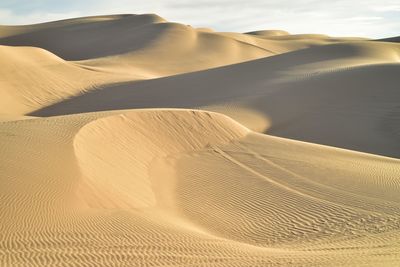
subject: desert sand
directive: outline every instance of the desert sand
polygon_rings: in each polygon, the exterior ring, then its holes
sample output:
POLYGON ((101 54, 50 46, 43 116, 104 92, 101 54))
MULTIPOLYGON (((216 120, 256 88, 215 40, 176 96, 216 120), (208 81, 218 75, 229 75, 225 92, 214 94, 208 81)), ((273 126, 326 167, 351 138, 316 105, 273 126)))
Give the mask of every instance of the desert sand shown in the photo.
POLYGON ((0 266, 400 266, 400 45, 397 37, 379 40, 335 37, 319 34, 291 34, 283 30, 262 30, 245 33, 221 32, 168 21, 154 14, 86 17, 25 26, 0 26, 0 266))

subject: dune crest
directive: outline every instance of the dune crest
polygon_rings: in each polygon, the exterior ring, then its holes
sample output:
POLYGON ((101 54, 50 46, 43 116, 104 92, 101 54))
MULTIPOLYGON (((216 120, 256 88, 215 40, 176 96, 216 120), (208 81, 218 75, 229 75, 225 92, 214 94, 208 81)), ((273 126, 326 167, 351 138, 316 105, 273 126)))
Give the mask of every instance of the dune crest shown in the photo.
POLYGON ((125 207, 132 208, 142 208, 157 205, 148 175, 150 164, 156 159, 182 153, 187 153, 214 145, 219 145, 230 142, 244 135, 249 131, 226 116, 214 113, 194 111, 171 111, 144 111, 112 116, 96 120, 84 126, 77 134, 74 139, 74 147, 81 170, 87 178, 85 182, 89 184, 81 188, 83 198, 90 198, 98 193, 95 191, 105 191, 88 205, 117 208, 125 207), (116 177, 111 182, 109 177, 116 177))

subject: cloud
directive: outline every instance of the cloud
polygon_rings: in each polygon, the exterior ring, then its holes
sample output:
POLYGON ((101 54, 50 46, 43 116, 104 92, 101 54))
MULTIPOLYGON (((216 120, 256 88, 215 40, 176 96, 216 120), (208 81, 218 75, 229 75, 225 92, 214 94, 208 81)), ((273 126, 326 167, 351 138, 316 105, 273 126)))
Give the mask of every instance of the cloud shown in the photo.
POLYGON ((382 20, 383 18, 384 17, 379 17, 375 16, 365 17, 359 16, 357 17, 353 17, 347 18, 344 20, 351 21, 371 21, 382 20))
POLYGON ((339 36, 353 36, 386 37, 400 34, 400 6, 397 0, 355 0, 351 1, 345 0, 330 1, 326 0, 254 0, 250 1, 234 0, 200 0, 196 1, 178 0, 149 1, 131 0, 73 0, 65 1, 43 0, 2 0, 0 4, 0 24, 27 24, 79 16, 122 13, 155 13, 169 20, 192 25, 196 27, 211 27, 220 31, 236 31, 243 32, 261 29, 282 29, 294 33, 324 33, 339 36))
POLYGON ((400 4, 395 4, 397 5, 387 5, 377 6, 373 6, 371 9, 378 12, 387 12, 400 11, 400 4))
POLYGON ((13 25, 15 24, 19 25, 24 24, 31 24, 44 22, 58 20, 68 18, 79 17, 84 15, 77 11, 66 12, 62 13, 52 12, 45 12, 35 11, 29 14, 23 15, 23 16, 15 14, 12 10, 4 9, 0 9, 0 20, 1 24, 13 25))

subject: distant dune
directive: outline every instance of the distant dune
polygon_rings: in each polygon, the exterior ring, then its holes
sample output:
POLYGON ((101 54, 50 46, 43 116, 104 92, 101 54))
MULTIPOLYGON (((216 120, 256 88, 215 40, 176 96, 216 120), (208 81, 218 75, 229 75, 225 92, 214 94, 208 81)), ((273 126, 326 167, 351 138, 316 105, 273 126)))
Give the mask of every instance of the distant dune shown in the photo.
POLYGON ((0 26, 0 245, 0 266, 399 266, 400 258, 400 46, 395 37, 383 40, 332 37, 320 34, 293 35, 283 30, 263 30, 245 33, 221 32, 170 22, 154 14, 136 15, 128 14, 79 18, 25 26, 0 26))
POLYGON ((256 36, 267 37, 284 36, 291 35, 288 32, 280 30, 259 30, 261 31, 256 31, 248 32, 245 34, 258 35, 256 36))
POLYGON ((400 36, 396 36, 398 37, 392 37, 378 40, 378 41, 393 42, 399 43, 400 41, 400 36))

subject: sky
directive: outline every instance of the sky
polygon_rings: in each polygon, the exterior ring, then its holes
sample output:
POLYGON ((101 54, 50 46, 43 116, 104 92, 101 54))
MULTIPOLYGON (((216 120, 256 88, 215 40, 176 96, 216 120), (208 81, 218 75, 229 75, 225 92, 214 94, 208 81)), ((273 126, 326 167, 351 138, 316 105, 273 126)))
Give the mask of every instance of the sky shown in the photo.
POLYGON ((243 32, 268 29, 279 29, 288 31, 292 33, 321 33, 336 36, 357 36, 375 38, 391 37, 400 35, 400 0, 247 0, 199 0, 195 1, 173 0, 64 0, 60 1, 54 0, 0 0, 0 25, 29 24, 63 19, 68 18, 94 15, 115 14, 132 14, 155 13, 167 20, 191 25, 195 27, 208 27, 218 31, 226 31, 243 32))

